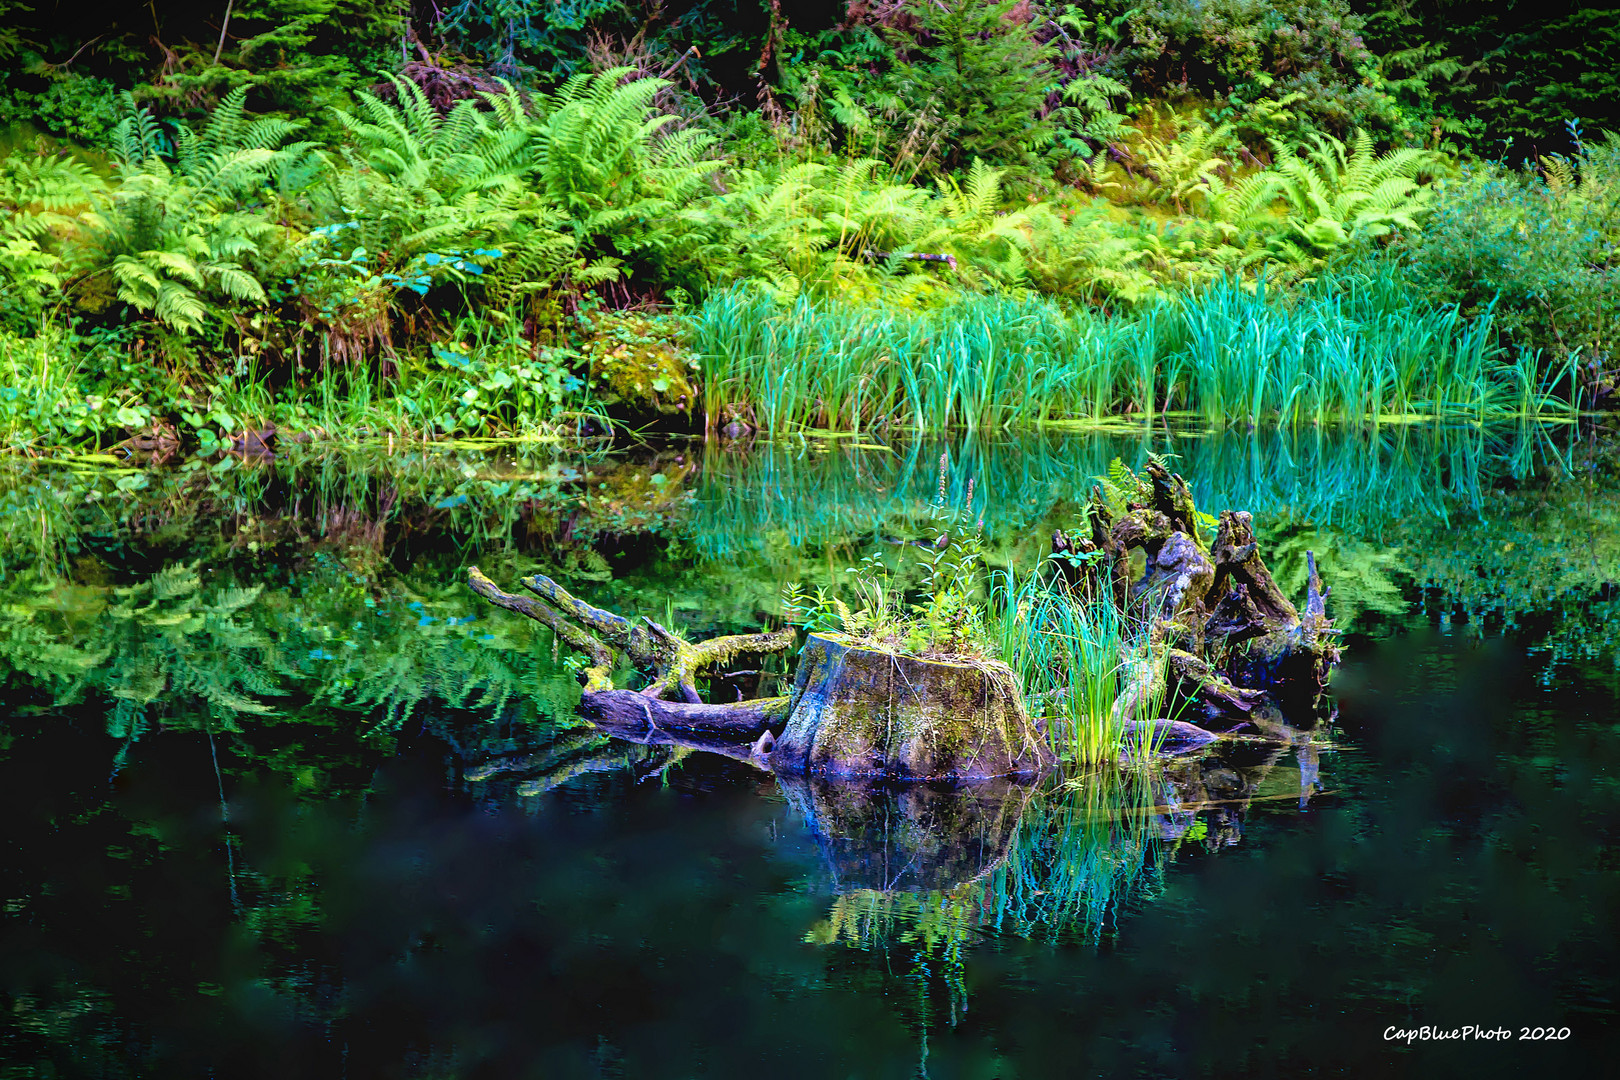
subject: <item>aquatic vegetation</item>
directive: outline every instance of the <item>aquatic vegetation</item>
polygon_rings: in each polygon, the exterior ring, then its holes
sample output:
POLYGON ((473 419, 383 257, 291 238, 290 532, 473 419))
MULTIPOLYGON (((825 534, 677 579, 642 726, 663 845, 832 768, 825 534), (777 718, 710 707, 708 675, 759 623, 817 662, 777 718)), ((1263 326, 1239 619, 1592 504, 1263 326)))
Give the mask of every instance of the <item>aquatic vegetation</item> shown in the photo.
POLYGON ((1300 297, 1226 280, 1207 289, 1124 315, 1102 316, 1031 298, 975 297, 929 312, 911 313, 799 299, 785 306, 757 291, 733 290, 712 296, 692 317, 691 344, 703 362, 705 411, 711 425, 731 415, 767 432, 1008 430, 1192 411, 1212 424, 1271 421, 1292 424, 1338 420, 1375 423, 1391 417, 1422 415, 1473 419, 1568 412, 1575 404, 1551 393, 1568 372, 1544 370, 1533 356, 1504 361, 1488 311, 1472 320, 1451 306, 1413 305, 1404 278, 1389 270, 1374 276, 1327 277, 1300 297))
MULTIPOLYGON (((1033 714, 1043 717, 1047 737, 1065 763, 1093 765, 1116 761, 1124 738, 1124 717, 1115 707, 1125 680, 1127 652, 1141 635, 1110 597, 1053 587, 1051 574, 1040 568, 1021 577, 1012 568, 994 573, 990 597, 991 635, 999 653, 1018 675, 1033 714)), ((1150 707, 1147 711, 1155 715, 1161 710, 1150 707)))

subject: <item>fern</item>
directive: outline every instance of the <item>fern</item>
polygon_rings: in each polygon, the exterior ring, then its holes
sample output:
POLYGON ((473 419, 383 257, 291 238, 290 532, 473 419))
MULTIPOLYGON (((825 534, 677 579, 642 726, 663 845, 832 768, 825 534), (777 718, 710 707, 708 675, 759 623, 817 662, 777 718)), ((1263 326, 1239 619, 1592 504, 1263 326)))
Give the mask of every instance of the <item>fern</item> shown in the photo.
POLYGON ((628 69, 572 78, 553 95, 522 96, 510 88, 459 103, 441 116, 414 83, 396 79, 392 103, 362 92, 356 110, 336 114, 352 142, 344 151, 350 167, 335 174, 324 200, 328 219, 357 225, 356 239, 367 251, 389 251, 395 269, 419 253, 499 241, 504 259, 488 284, 504 301, 566 282, 581 288, 615 278, 624 259, 637 257, 688 272, 698 261, 703 230, 683 215, 699 197, 712 193, 707 180, 719 163, 703 156, 713 140, 696 132, 665 132, 674 117, 654 115, 654 98, 666 84, 653 78, 621 82, 628 69))
POLYGON ((1110 462, 1106 475, 1096 478, 1099 491, 1110 511, 1117 517, 1126 514, 1131 503, 1144 503, 1151 499, 1152 483, 1144 476, 1139 476, 1117 456, 1110 462))
POLYGON ((1185 121, 1171 114, 1166 120, 1175 130, 1169 139, 1143 133, 1131 149, 1149 177, 1146 194, 1152 201, 1169 202, 1181 213, 1192 196, 1205 196, 1219 174, 1230 166, 1221 151, 1231 139, 1232 129, 1227 123, 1214 128, 1201 120, 1185 121))
POLYGON ((655 97, 670 84, 657 78, 626 79, 633 69, 617 68, 594 75, 574 76, 555 95, 538 101, 541 118, 530 127, 534 181, 548 204, 569 216, 569 227, 587 257, 645 258, 664 276, 687 278, 700 255, 717 251, 716 221, 693 210, 698 200, 714 194, 710 180, 721 164, 709 155, 715 140, 697 129, 671 130, 675 117, 654 111, 655 97))
POLYGON ((80 229, 89 206, 105 186, 85 165, 73 160, 14 152, 0 160, 0 309, 33 316, 61 286, 63 261, 58 251, 60 238, 80 229))
POLYGON ((212 303, 264 304, 267 295, 253 265, 262 254, 261 244, 276 231, 267 216, 245 205, 277 168, 307 156, 312 143, 285 144, 298 125, 282 120, 248 120, 244 110, 247 88, 240 87, 228 94, 200 134, 178 125, 174 133, 172 162, 165 154, 168 142, 150 111, 135 106, 112 133, 119 180, 104 208, 86 218, 86 235, 77 254, 88 270, 86 283, 105 273, 112 279, 118 299, 176 331, 201 331, 212 303))
POLYGON ((1429 205, 1430 189, 1420 186, 1416 178, 1436 165, 1435 155, 1427 151, 1406 148, 1375 156, 1370 133, 1364 130, 1356 133, 1353 148, 1328 135, 1315 135, 1309 148, 1290 148, 1276 143, 1278 191, 1291 207, 1291 238, 1300 249, 1324 254, 1355 239, 1381 237, 1398 228, 1416 230, 1429 205))

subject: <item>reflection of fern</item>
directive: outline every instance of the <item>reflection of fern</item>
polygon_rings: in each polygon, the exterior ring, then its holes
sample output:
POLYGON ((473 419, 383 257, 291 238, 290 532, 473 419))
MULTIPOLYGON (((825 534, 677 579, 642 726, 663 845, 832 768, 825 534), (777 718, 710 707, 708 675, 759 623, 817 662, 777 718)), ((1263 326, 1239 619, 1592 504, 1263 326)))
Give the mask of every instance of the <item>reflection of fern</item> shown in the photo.
POLYGON ((174 703, 194 699, 206 704, 210 716, 229 723, 239 714, 265 714, 271 710, 257 698, 283 692, 265 669, 264 659, 275 651, 272 639, 263 630, 236 619, 261 596, 262 586, 224 588, 205 595, 195 564, 178 564, 162 569, 141 585, 112 590, 115 601, 104 613, 102 626, 112 658, 107 674, 106 691, 121 702, 112 722, 137 721, 159 697, 174 703))
POLYGON ((1306 550, 1314 552, 1324 581, 1333 588, 1329 612, 1341 628, 1351 627, 1368 611, 1388 616, 1405 614, 1409 606, 1399 581, 1409 573, 1396 550, 1325 530, 1300 527, 1285 529, 1269 540, 1267 562, 1284 594, 1297 597, 1305 593, 1307 581, 1306 550))
POLYGON ((287 593, 266 594, 260 585, 205 584, 195 563, 171 564, 137 585, 115 588, 44 585, 7 591, 0 633, 0 666, 50 686, 59 704, 106 698, 108 732, 133 742, 160 721, 168 727, 207 725, 214 731, 235 729, 243 719, 272 714, 271 699, 294 693, 318 708, 360 715, 370 726, 389 731, 428 708, 465 710, 489 717, 520 711, 569 723, 579 687, 558 664, 549 663, 540 631, 505 620, 475 620, 468 615, 471 603, 454 585, 377 599, 346 572, 310 574, 296 599, 287 593))

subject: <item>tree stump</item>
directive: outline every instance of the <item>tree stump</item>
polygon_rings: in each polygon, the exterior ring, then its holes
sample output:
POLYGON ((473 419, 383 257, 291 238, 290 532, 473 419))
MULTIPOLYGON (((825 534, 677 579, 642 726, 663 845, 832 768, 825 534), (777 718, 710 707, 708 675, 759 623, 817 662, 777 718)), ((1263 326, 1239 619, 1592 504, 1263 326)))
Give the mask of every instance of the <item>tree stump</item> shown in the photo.
POLYGON ((536 575, 522 582, 539 600, 505 593, 476 568, 468 570, 469 585, 488 601, 550 625, 563 643, 590 657, 578 712, 608 730, 649 735, 659 733, 716 744, 752 748, 753 760, 776 772, 903 780, 977 781, 995 777, 1033 776, 1055 765, 1055 757, 1027 713, 1013 672, 1001 662, 928 660, 860 646, 837 634, 812 634, 803 651, 793 695, 720 704, 701 702, 693 683, 703 668, 749 653, 783 652, 795 641, 792 629, 688 643, 651 620, 633 621, 580 601, 551 579, 536 575), (642 690, 615 689, 610 678, 616 651, 650 672, 649 684, 642 690))
POLYGON ((843 778, 870 777, 970 781, 1037 774, 1056 764, 1054 755, 1028 715, 1013 671, 1001 662, 924 659, 865 646, 839 633, 811 634, 802 653, 785 726, 770 754, 773 769, 843 778))

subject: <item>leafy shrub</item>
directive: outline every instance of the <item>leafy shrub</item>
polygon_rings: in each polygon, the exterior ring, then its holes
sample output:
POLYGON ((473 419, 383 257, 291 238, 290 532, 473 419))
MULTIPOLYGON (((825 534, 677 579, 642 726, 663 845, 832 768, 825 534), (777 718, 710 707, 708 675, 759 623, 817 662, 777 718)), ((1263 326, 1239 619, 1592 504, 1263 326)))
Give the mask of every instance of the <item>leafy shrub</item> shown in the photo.
POLYGON ((1558 125, 1567 118, 1590 123, 1613 123, 1615 99, 1620 98, 1620 68, 1612 60, 1620 51, 1620 7, 1577 0, 1542 2, 1457 3, 1452 0, 1411 0, 1399 3, 1357 3, 1367 14, 1367 40, 1381 56, 1383 83, 1438 140, 1442 133, 1463 136, 1476 148, 1505 149, 1509 161, 1545 152, 1562 141, 1558 125))
POLYGON ((364 84, 378 65, 399 57, 395 43, 404 36, 406 21, 401 6, 368 0, 233 0, 223 24, 209 24, 209 33, 163 49, 163 60, 154 77, 137 92, 140 99, 169 110, 217 108, 237 87, 251 88, 257 108, 267 111, 289 111, 319 119, 348 92, 364 84))
POLYGON ((1376 87, 1377 63, 1362 39, 1363 20, 1353 13, 1347 0, 1147 0, 1132 3, 1116 0, 1105 7, 1123 12, 1131 45, 1121 60, 1133 67, 1138 87, 1159 94, 1178 86, 1230 103, 1240 116, 1256 103, 1291 96, 1303 124, 1289 134, 1298 138, 1314 127, 1340 132, 1377 123, 1387 128, 1394 119, 1393 102, 1376 87))
POLYGON ((37 89, 14 88, 0 96, 0 117, 31 124, 54 135, 91 145, 103 142, 122 116, 116 84, 104 78, 65 72, 43 80, 37 89))
POLYGON ((1616 340, 1620 338, 1620 308, 1616 304, 1615 276, 1620 265, 1620 138, 1611 135, 1601 144, 1578 143, 1574 157, 1545 157, 1539 167, 1516 171, 1497 165, 1474 165, 1445 187, 1423 232, 1408 235, 1397 251, 1432 296, 1474 312, 1492 309, 1506 339, 1521 350, 1545 350, 1552 368, 1577 355, 1589 390, 1611 394, 1617 378, 1616 340))

